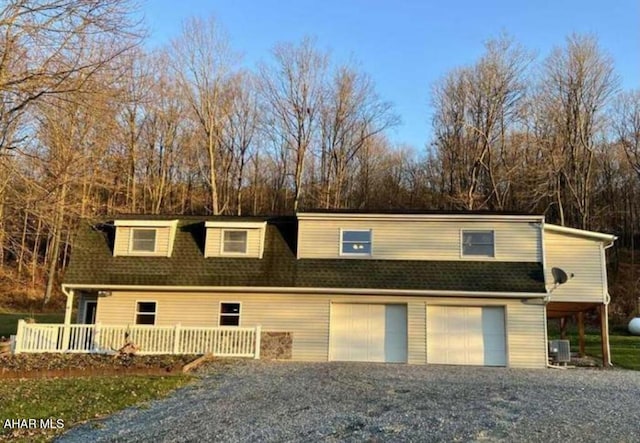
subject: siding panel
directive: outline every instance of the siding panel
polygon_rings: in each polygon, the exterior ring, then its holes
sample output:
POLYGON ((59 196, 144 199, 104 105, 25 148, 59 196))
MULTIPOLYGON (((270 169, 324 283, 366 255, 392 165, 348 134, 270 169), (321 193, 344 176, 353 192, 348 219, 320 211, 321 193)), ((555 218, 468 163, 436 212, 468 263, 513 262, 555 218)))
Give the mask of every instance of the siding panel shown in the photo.
POLYGON ((565 271, 571 277, 568 281, 554 289, 551 294, 551 301, 582 302, 604 302, 604 298, 606 279, 603 275, 602 246, 600 242, 565 234, 545 231, 545 240, 546 268, 545 275, 547 283, 551 285, 554 281, 551 271, 554 266, 565 271))
POLYGON ((408 303, 407 315, 408 329, 408 364, 426 364, 426 319, 425 302, 414 301, 408 303))
POLYGON ((461 257, 461 230, 495 230, 495 259, 501 261, 542 262, 540 228, 532 223, 520 222, 487 222, 417 221, 359 221, 347 220, 329 221, 300 220, 299 224, 298 243, 298 258, 340 258, 340 229, 372 229, 372 257, 378 259, 443 260, 467 260, 476 258, 461 257))
POLYGON ((261 324, 264 331, 291 332, 293 337, 293 359, 301 361, 328 361, 330 308, 331 303, 406 303, 408 328, 408 363, 424 364, 426 360, 426 310, 429 305, 478 306, 504 306, 506 315, 508 366, 513 367, 544 367, 546 363, 546 333, 544 325, 544 306, 533 302, 528 303, 520 300, 474 299, 438 297, 364 296, 340 295, 274 294, 174 293, 114 292, 112 296, 98 298, 97 321, 106 324, 132 324, 134 320, 135 304, 136 300, 154 300, 158 302, 157 325, 217 326, 219 313, 219 302, 224 301, 241 303, 241 325, 247 327, 261 324))

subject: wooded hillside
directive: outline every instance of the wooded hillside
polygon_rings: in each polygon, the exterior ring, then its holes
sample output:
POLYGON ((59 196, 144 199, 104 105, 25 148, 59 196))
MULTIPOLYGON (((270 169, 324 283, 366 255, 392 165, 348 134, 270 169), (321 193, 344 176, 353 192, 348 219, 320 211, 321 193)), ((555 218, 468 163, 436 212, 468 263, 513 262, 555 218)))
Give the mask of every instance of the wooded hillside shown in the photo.
POLYGON ((278 44, 259 66, 248 69, 216 20, 194 18, 184 23, 181 35, 158 50, 146 51, 144 25, 133 20, 134 4, 128 0, 12 0, 0 7, 0 291, 17 296, 3 305, 30 300, 44 303, 54 295, 73 246, 74 231, 80 219, 125 213, 174 214, 284 214, 300 208, 508 210, 545 214, 550 222, 613 233, 621 237, 612 253, 612 315, 621 320, 633 313, 636 281, 632 251, 637 240, 640 166, 640 91, 622 91, 612 60, 592 36, 570 35, 550 53, 537 56, 506 35, 487 42, 484 54, 469 66, 454 67, 435 84, 415 92, 416 100, 432 103, 431 142, 426 146, 396 146, 387 136, 400 120, 391 103, 378 95, 372 78, 355 64, 338 64, 312 39, 278 44))

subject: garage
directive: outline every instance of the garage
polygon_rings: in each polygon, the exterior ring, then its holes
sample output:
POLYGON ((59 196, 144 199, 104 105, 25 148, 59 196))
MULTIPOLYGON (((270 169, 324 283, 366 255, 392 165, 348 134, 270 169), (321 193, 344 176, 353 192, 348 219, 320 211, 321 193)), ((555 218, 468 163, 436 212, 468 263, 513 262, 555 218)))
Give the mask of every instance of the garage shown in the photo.
POLYGON ((361 304, 333 303, 331 307, 330 336, 330 344, 329 359, 335 361, 395 362, 400 363, 407 361, 407 305, 391 304, 361 304))
POLYGON ((427 363, 436 364, 494 366, 506 366, 505 316, 504 307, 492 307, 427 306, 427 363))

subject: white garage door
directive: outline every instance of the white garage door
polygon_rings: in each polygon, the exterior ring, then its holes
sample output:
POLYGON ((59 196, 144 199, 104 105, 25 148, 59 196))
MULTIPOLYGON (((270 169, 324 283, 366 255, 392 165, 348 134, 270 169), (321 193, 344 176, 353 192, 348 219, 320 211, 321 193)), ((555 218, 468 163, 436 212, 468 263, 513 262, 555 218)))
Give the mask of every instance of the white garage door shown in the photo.
POLYGON ((500 366, 506 366, 505 325, 504 307, 471 307, 427 306, 427 362, 437 364, 500 366))
POLYGON ((360 304, 332 304, 331 309, 330 342, 329 360, 340 361, 399 362, 407 362, 407 314, 406 305, 360 304))

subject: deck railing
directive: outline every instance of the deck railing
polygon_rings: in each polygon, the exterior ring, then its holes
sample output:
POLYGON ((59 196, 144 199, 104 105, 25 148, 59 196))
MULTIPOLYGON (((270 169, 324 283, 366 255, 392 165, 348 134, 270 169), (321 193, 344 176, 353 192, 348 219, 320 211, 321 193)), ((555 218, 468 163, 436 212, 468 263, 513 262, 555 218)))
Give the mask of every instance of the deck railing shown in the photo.
POLYGON ((200 354, 211 353, 215 356, 224 357, 252 357, 258 359, 260 355, 260 343, 261 327, 250 328, 228 327, 182 327, 181 325, 169 326, 78 324, 67 325, 61 324, 30 324, 20 319, 16 336, 14 353, 43 353, 47 352, 58 353, 66 352, 70 353, 111 352, 118 350, 128 343, 135 346, 137 354, 145 355, 154 354, 200 354))

